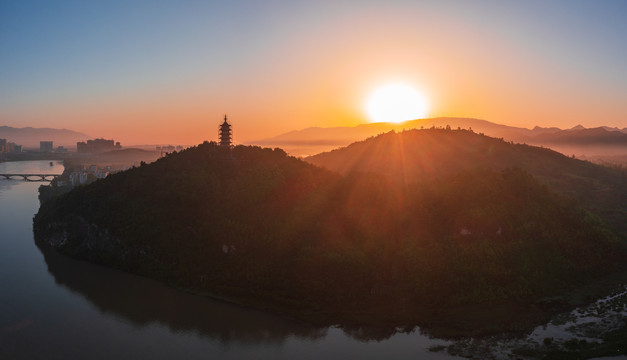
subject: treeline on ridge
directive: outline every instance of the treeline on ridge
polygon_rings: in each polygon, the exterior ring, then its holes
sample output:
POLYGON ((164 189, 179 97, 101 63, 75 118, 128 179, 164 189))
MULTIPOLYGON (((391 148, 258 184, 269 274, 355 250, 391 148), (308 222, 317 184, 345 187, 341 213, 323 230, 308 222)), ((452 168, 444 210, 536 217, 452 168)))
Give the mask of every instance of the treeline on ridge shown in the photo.
POLYGON ((354 172, 370 172, 382 175, 397 183, 402 184, 424 179, 435 179, 456 174, 462 170, 470 170, 478 168, 487 168, 499 171, 514 167, 523 169, 551 190, 576 201, 576 203, 600 217, 622 238, 627 238, 627 169, 608 167, 566 156, 550 149, 522 144, 516 144, 499 139, 475 133, 470 130, 454 130, 442 128, 419 130, 414 129, 398 132, 389 132, 331 151, 308 157, 306 161, 343 174, 354 172))

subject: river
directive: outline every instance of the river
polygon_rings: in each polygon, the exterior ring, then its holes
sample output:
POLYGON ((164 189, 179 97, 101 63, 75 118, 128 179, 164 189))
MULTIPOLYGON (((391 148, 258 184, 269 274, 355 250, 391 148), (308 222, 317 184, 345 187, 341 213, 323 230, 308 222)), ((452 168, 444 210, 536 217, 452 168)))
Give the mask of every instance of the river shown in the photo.
MULTIPOLYGON (((260 311, 180 292, 155 281, 66 257, 54 252, 40 250, 33 240, 32 219, 39 206, 37 188, 43 183, 2 179, 0 183, 0 315, 0 359, 305 359, 448 359, 453 357, 444 352, 430 352, 428 347, 450 344, 443 340, 430 338, 416 330, 391 334, 363 329, 321 328, 260 311)), ((50 166, 48 161, 0 162, 0 173, 62 173, 63 167, 59 161, 50 166)))

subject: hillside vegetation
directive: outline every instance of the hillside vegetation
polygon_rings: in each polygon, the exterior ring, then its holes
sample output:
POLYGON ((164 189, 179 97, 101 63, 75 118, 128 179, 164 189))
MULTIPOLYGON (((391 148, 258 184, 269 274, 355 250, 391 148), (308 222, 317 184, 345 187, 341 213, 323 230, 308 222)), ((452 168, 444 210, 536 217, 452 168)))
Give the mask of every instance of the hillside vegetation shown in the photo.
POLYGON ((335 150, 306 158, 306 161, 343 174, 354 172, 367 172, 380 174, 398 183, 403 184, 430 179, 432 180, 451 175, 465 169, 487 168, 498 171, 514 167, 523 169, 544 185, 564 196, 573 200, 605 221, 623 238, 627 238, 627 173, 625 169, 607 167, 568 157, 546 148, 513 143, 463 130, 428 129, 403 131, 398 133, 390 132, 335 150))
MULTIPOLYGON (((42 204, 33 224, 38 244, 53 247, 66 254, 160 279, 179 287, 293 315, 317 322, 399 325, 424 324, 435 310, 474 305, 487 309, 501 303, 532 304, 623 268, 627 255, 624 242, 575 201, 557 194, 532 176, 533 171, 510 166, 526 159, 536 165, 558 155, 534 147, 535 158, 513 145, 459 131, 457 145, 438 133, 429 134, 432 152, 403 153, 405 159, 422 159, 418 166, 397 160, 401 155, 395 134, 385 134, 373 150, 364 142, 353 160, 344 159, 344 164, 359 169, 357 160, 389 165, 391 169, 341 175, 286 155, 281 149, 238 146, 229 151, 209 142, 109 177, 42 204), (503 149, 512 147, 511 158, 499 159, 500 167, 483 167, 471 157, 497 158, 503 149), (442 162, 433 162, 437 153, 442 162)), ((523 312, 511 314, 499 329, 515 327, 512 318, 524 317, 523 312)), ((482 324, 472 323, 469 328, 478 329, 482 324)))

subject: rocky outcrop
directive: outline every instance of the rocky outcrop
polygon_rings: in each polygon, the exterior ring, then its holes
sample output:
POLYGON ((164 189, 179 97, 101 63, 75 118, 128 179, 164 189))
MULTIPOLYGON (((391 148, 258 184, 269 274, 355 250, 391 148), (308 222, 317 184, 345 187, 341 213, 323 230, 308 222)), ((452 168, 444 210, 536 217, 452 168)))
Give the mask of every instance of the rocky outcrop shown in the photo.
POLYGON ((103 228, 79 215, 69 214, 61 221, 49 222, 43 227, 35 227, 35 239, 39 246, 51 247, 69 256, 111 266, 125 270, 135 269, 151 261, 146 249, 133 248, 123 243, 119 237, 114 235, 108 229, 103 228))

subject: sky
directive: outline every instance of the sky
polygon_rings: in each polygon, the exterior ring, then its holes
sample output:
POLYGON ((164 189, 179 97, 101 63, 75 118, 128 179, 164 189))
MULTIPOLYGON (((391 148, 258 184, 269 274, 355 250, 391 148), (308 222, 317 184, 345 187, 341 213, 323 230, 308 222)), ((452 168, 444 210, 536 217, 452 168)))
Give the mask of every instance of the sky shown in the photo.
POLYGON ((603 125, 627 128, 627 0, 432 1, 182 1, 148 0, 68 1, 0 0, 0 125, 65 128, 130 144, 191 144, 217 139, 217 129, 225 112, 233 125, 235 143, 245 143, 308 127, 351 126, 369 122, 365 109, 369 94, 390 83, 410 84, 424 94, 429 117, 446 116, 472 117, 513 126, 595 127, 603 125))

